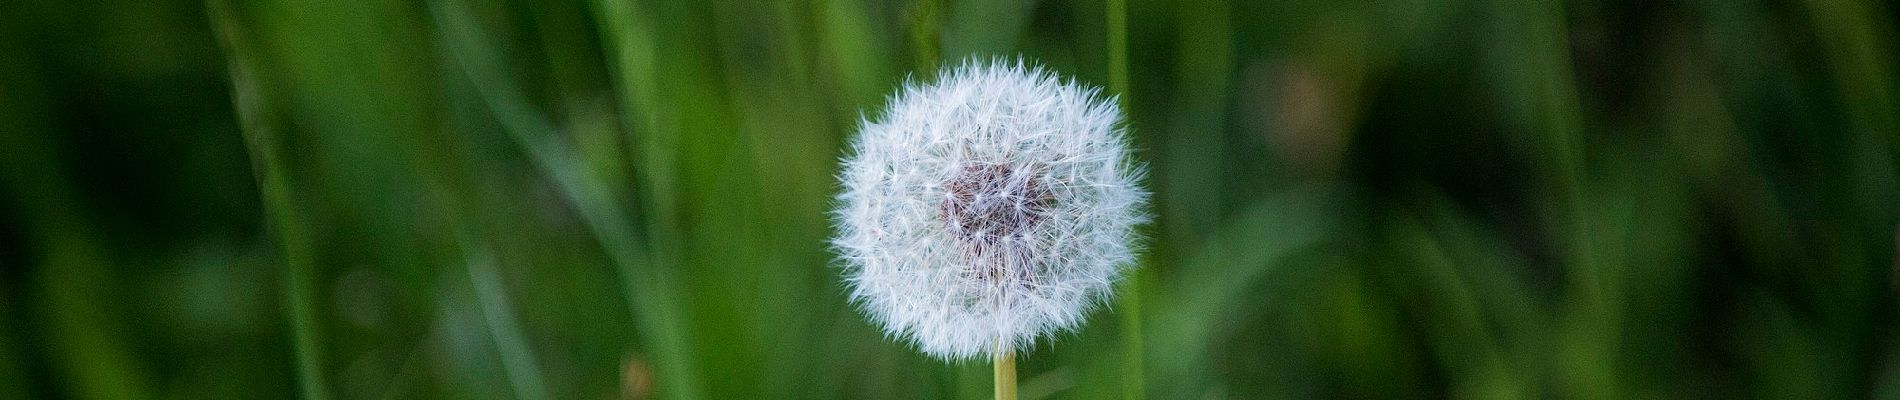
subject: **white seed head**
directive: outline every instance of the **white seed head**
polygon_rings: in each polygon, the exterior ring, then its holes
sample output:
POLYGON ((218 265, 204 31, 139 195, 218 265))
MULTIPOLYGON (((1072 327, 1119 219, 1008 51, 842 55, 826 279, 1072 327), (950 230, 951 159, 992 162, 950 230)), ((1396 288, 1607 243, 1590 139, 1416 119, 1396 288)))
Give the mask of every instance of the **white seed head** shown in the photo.
POLYGON ((1113 283, 1132 267, 1138 239, 1133 227, 1146 222, 1146 193, 1138 184, 1144 170, 1132 160, 1115 100, 1098 98, 1098 89, 1063 80, 1041 68, 1002 60, 971 60, 942 71, 934 84, 909 84, 893 97, 883 118, 864 122, 841 169, 842 190, 833 214, 838 231, 832 243, 840 257, 853 300, 890 335, 914 342, 925 353, 952 361, 1028 348, 1040 336, 1077 327, 1087 312, 1110 295, 1113 283))

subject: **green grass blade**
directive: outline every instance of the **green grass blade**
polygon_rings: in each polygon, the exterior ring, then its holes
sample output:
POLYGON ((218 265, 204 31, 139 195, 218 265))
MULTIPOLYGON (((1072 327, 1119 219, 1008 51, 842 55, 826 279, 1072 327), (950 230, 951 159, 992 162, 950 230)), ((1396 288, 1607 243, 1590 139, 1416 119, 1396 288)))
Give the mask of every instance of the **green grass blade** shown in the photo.
MULTIPOLYGON (((1136 270, 1128 276, 1117 303, 1119 311, 1122 334, 1121 342, 1123 354, 1122 372, 1123 396, 1128 399, 1144 399, 1146 394, 1142 318, 1142 292, 1145 268, 1136 270)), ((1119 102, 1124 114, 1132 116, 1128 75, 1129 64, 1127 50, 1127 0, 1108 0, 1106 4, 1107 66, 1109 73, 1109 91, 1119 102)))
POLYGON ((255 63, 251 57, 251 45, 239 28, 230 5, 222 0, 210 0, 208 9, 229 63, 233 102, 250 155, 266 213, 276 234, 285 264, 288 303, 300 394, 305 400, 324 400, 330 397, 323 370, 322 337, 316 311, 316 273, 311 246, 304 236, 304 228, 296 208, 291 185, 279 153, 276 134, 267 116, 265 94, 261 92, 255 63))
POLYGON ((465 235, 458 235, 467 270, 476 296, 481 305, 483 318, 501 356, 501 360, 518 398, 524 400, 544 400, 550 398, 540 365, 526 344, 496 265, 498 261, 488 247, 465 235))
POLYGON ((632 219, 614 205, 621 202, 604 190, 605 184, 587 170, 571 150, 561 148, 552 139, 559 131, 551 121, 534 110, 523 95, 508 83, 492 53, 482 46, 482 35, 461 7, 442 0, 430 2, 431 12, 456 63, 474 85, 486 105, 514 141, 529 157, 533 164, 554 182, 570 205, 576 210, 615 265, 622 281, 625 300, 641 333, 645 350, 654 354, 662 396, 685 399, 699 398, 698 389, 683 312, 675 300, 676 286, 669 273, 656 265, 654 258, 633 226, 632 219))

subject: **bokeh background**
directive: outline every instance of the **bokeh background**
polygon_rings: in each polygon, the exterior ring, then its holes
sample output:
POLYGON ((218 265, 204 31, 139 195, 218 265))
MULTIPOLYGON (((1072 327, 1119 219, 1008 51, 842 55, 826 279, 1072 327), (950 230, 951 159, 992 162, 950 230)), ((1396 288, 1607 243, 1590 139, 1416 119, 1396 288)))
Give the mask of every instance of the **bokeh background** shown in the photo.
POLYGON ((1142 269, 1082 329, 1047 339, 1020 361, 1024 398, 1900 398, 1900 332, 1896 332, 1896 218, 1900 203, 1900 103, 1895 3, 1863 0, 902 1, 396 0, 8 0, 0 4, 0 398, 161 399, 987 398, 988 364, 939 362, 885 337, 849 304, 824 240, 841 143, 899 86, 967 56, 1021 56, 1121 95, 1156 199, 1142 269))

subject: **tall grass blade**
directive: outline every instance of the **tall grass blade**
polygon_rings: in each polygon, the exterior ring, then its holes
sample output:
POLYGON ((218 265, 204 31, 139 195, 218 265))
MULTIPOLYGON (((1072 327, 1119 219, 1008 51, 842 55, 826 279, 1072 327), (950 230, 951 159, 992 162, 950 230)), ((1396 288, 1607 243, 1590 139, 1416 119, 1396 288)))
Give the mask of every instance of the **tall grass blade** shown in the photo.
POLYGON ((607 184, 596 177, 579 161, 572 150, 563 148, 553 139, 560 131, 551 121, 534 110, 522 94, 510 84, 492 53, 483 46, 483 36, 461 6, 448 4, 454 0, 436 0, 429 3, 431 12, 456 63, 481 95, 482 100, 514 141, 538 168, 554 182, 570 205, 577 211, 615 265, 620 276, 625 299, 641 334, 643 349, 654 356, 661 395, 673 398, 690 399, 699 397, 691 353, 692 348, 672 277, 660 267, 633 226, 633 220, 617 207, 622 202, 603 189, 607 184))
POLYGON ((267 94, 261 91, 252 45, 238 24, 231 7, 226 0, 209 0, 207 4, 211 19, 226 53, 232 84, 232 99, 251 158, 253 168, 270 224, 277 236, 279 249, 286 265, 286 289, 300 393, 304 400, 324 400, 330 397, 323 370, 322 336, 316 310, 317 296, 314 254, 305 232, 288 175, 278 148, 278 137, 267 111, 267 94))

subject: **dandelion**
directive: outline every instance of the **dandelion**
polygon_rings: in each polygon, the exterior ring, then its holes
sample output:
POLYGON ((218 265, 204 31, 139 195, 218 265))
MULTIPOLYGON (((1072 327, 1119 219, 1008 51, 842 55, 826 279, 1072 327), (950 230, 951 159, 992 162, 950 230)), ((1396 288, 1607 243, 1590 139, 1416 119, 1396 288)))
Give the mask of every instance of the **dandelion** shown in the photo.
POLYGON ((1087 313, 1111 294, 1113 284, 1132 267, 1137 239, 1133 227, 1147 221, 1145 191, 1138 186, 1142 170, 1131 158, 1115 100, 1100 98, 1098 88, 1083 86, 1022 62, 970 60, 942 71, 936 83, 908 85, 893 97, 883 117, 864 122, 841 169, 842 189, 833 215, 839 230, 832 243, 840 257, 853 301, 889 335, 913 343, 926 354, 950 361, 987 356, 998 361, 999 391, 1005 362, 1013 366, 1013 353, 1033 345, 1039 337, 1076 328, 1087 313))

